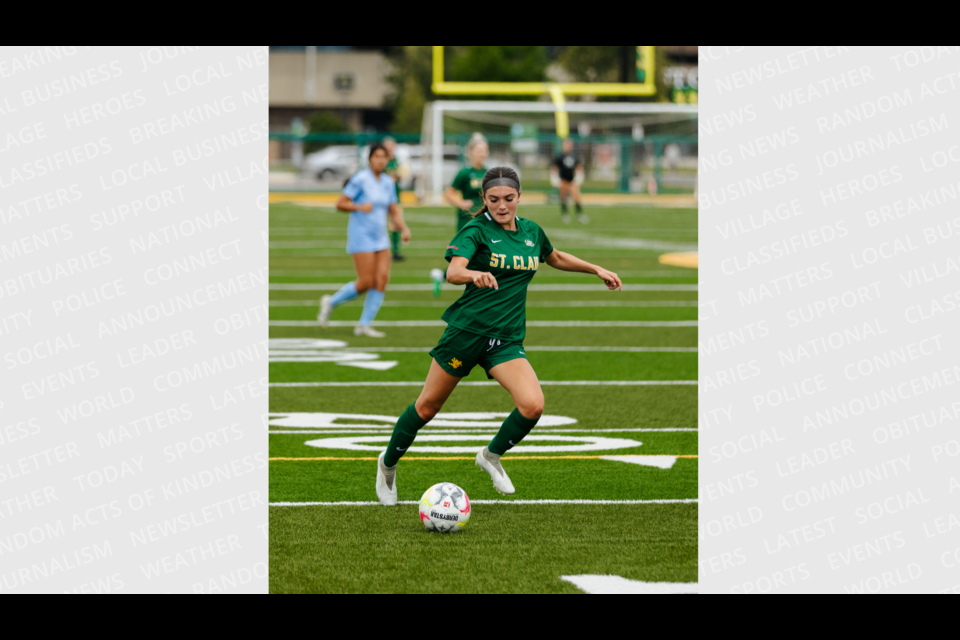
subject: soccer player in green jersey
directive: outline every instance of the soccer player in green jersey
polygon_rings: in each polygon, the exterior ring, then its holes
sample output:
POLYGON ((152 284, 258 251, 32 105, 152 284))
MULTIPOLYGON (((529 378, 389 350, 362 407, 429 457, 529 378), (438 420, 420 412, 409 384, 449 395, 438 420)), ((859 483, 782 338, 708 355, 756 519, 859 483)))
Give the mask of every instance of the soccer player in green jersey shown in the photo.
MULTIPOLYGON (((383 139, 382 143, 388 153, 389 159, 384 172, 394 180, 397 198, 397 202, 401 203, 401 191, 398 173, 399 167, 399 163, 395 155, 396 141, 391 137, 387 137, 383 139)), ((404 256, 400 253, 401 232, 396 226, 392 218, 388 218, 388 229, 390 233, 390 238, 392 250, 392 257, 393 261, 401 261, 405 260, 404 256)))
POLYGON ((478 364, 512 395, 516 408, 506 419, 489 445, 477 453, 475 463, 491 476, 495 489, 506 496, 516 492, 500 461, 500 457, 520 442, 535 426, 544 409, 544 397, 536 374, 526 358, 523 342, 525 335, 525 309, 527 288, 542 262, 563 271, 590 273, 599 277, 610 290, 622 290, 622 284, 617 274, 555 249, 540 226, 517 215, 521 192, 518 175, 511 168, 498 167, 486 172, 481 185, 483 205, 473 220, 463 227, 449 243, 445 255, 450 264, 446 279, 453 284, 466 284, 464 293, 442 316, 448 326, 438 344, 430 353, 433 358, 425 384, 418 399, 405 409, 395 426, 386 451, 379 455, 376 485, 378 500, 385 505, 397 505, 396 466, 400 458, 411 446, 419 429, 435 417, 462 378, 478 364))
POLYGON ((481 186, 486 171, 484 163, 489 155, 488 143, 482 134, 475 133, 467 144, 466 151, 470 166, 463 168, 455 177, 452 184, 444 193, 444 199, 457 208, 457 231, 461 230, 464 226, 473 220, 473 215, 482 207, 481 186))
MULTIPOLYGON (((473 215, 482 207, 481 186, 486 171, 484 163, 489 155, 489 147, 486 139, 481 133, 475 133, 465 147, 470 166, 463 168, 455 177, 452 184, 444 193, 444 199, 457 209, 457 230, 459 231, 473 220, 473 215)), ((431 278, 434 283, 434 295, 439 297, 442 281, 446 279, 446 272, 434 268, 431 272, 431 278)))

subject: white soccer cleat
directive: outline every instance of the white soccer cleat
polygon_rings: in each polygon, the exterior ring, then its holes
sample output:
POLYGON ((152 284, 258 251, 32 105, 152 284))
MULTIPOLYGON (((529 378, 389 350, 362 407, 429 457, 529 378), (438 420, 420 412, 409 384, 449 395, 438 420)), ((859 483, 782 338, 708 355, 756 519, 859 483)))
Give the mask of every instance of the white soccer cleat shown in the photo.
POLYGON ((331 302, 332 296, 328 295, 323 295, 320 299, 320 305, 318 313, 317 320, 321 327, 325 329, 328 325, 328 321, 333 308, 331 302))
POLYGON ((515 493, 515 488, 499 462, 494 463, 488 460, 483 453, 488 449, 486 447, 478 453, 476 459, 476 465, 488 473, 491 477, 493 481, 494 487, 498 492, 504 495, 511 495, 515 493))
POLYGON ((368 326, 363 326, 357 325, 354 330, 354 336, 364 336, 374 338, 384 338, 386 334, 382 332, 375 330, 368 326))
POLYGON ((383 460, 386 452, 381 452, 378 458, 378 463, 376 483, 376 491, 379 502, 385 506, 394 506, 398 503, 395 471, 394 467, 394 476, 392 484, 392 488, 388 485, 386 476, 383 470, 384 466, 383 460))
POLYGON ((590 220, 588 216, 582 213, 577 215, 577 220, 582 224, 588 224, 590 220))

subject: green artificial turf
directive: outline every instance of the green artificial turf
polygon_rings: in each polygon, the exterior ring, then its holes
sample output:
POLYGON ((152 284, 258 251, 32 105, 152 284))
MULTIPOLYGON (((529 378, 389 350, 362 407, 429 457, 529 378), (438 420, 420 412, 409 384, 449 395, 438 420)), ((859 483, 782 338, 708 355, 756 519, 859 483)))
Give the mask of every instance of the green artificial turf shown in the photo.
MULTIPOLYGON (((697 385, 544 385, 545 415, 526 441, 501 459, 518 492, 509 498, 496 493, 489 476, 474 465, 474 454, 492 438, 502 417, 452 419, 456 426, 429 423, 419 432, 439 439, 416 441, 398 467, 397 484, 401 501, 418 501, 423 492, 438 481, 459 484, 475 502, 465 530, 447 535, 428 532, 420 522, 416 504, 331 506, 335 502, 375 503, 376 454, 384 447, 397 417, 418 397, 443 326, 380 326, 387 338, 353 337, 352 326, 318 327, 315 323, 318 297, 355 278, 351 257, 345 254, 346 216, 327 208, 274 203, 270 208, 270 320, 305 323, 293 326, 270 325, 271 359, 277 359, 290 339, 335 340, 346 346, 316 348, 311 352, 354 353, 360 348, 375 362, 397 362, 388 370, 376 371, 330 362, 270 362, 270 383, 360 383, 364 386, 277 386, 270 388, 270 542, 270 590, 274 593, 581 593, 563 575, 612 575, 645 582, 697 582, 697 503, 579 504, 570 501, 696 500, 699 459, 680 457, 667 469, 599 458, 606 456, 697 456, 697 385), (568 449, 585 444, 576 438, 615 440, 632 446, 585 451, 568 449), (423 447, 468 448, 470 452, 423 452, 423 447), (504 504, 519 501, 557 500, 558 504, 504 504), (337 449, 307 445, 329 440, 337 449), (382 381, 412 383, 404 386, 381 386, 382 381)), ((661 253, 697 249, 697 210, 624 205, 588 208, 590 225, 563 225, 556 206, 521 207, 521 215, 540 223, 556 247, 621 274, 626 290, 609 293, 593 275, 560 272, 543 265, 531 284, 554 287, 527 293, 529 322, 696 322, 698 270, 660 264, 661 253)), ((697 377, 697 326, 528 326, 523 347, 540 381, 695 381, 697 377), (598 349, 555 351, 536 347, 598 349)), ((453 212, 447 208, 408 208, 404 214, 413 232, 413 243, 402 248, 407 260, 392 264, 391 286, 422 286, 412 290, 389 289, 377 321, 437 323, 446 307, 458 298, 463 288, 446 287, 434 298, 428 271, 446 266, 442 251, 455 233, 453 212)), ((435 422, 453 414, 508 414, 515 408, 509 392, 495 385, 457 387, 435 422)), ((337 309, 331 320, 353 323, 360 317, 362 297, 337 309)), ((464 381, 488 382, 479 366, 464 381)))

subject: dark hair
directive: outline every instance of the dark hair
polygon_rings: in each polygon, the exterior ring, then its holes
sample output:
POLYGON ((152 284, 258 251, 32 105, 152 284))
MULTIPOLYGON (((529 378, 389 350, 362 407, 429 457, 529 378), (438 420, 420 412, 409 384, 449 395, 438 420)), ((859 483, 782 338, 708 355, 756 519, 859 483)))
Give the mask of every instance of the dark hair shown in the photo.
MULTIPOLYGON (((498 178, 505 178, 513 180, 520 184, 520 180, 517 172, 509 167, 495 167, 487 171, 483 178, 481 190, 481 196, 485 193, 487 188, 487 184, 491 181, 498 178)), ((489 210, 485 204, 478 212, 474 214, 474 217, 484 214, 489 210)), ((518 193, 521 191, 518 188, 518 193)))
POLYGON ((387 152, 386 147, 382 143, 378 142, 372 144, 369 151, 368 160, 372 159, 373 154, 378 150, 383 150, 385 154, 389 157, 389 152, 387 152))

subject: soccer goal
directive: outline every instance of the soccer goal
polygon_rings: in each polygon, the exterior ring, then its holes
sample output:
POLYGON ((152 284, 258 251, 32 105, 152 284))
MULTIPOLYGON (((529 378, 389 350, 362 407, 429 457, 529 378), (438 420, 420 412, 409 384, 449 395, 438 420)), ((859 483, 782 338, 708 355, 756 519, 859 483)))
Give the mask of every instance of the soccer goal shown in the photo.
POLYGON ((486 166, 507 165, 519 170, 525 190, 550 190, 550 163, 560 151, 561 140, 567 129, 585 169, 584 192, 608 193, 695 193, 697 173, 697 104, 606 102, 567 102, 558 118, 558 105, 547 101, 438 101, 426 104, 418 161, 412 168, 416 176, 415 188, 421 201, 440 205, 442 191, 449 185, 459 169, 466 164, 465 145, 474 133, 482 133, 489 143, 490 153, 486 166))

